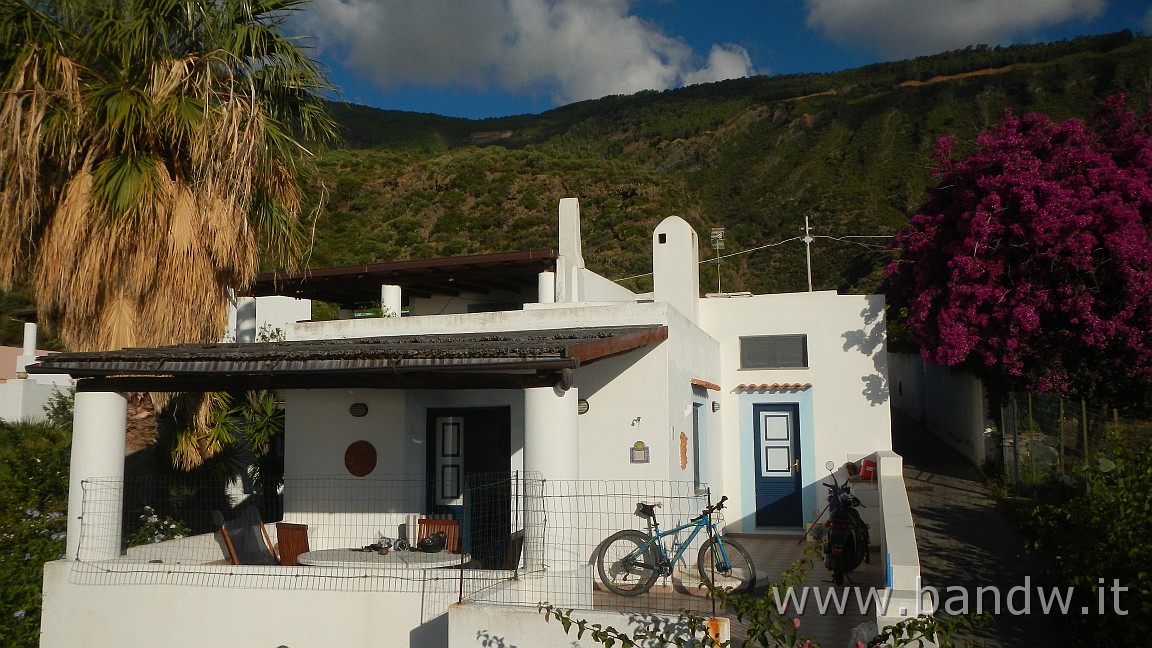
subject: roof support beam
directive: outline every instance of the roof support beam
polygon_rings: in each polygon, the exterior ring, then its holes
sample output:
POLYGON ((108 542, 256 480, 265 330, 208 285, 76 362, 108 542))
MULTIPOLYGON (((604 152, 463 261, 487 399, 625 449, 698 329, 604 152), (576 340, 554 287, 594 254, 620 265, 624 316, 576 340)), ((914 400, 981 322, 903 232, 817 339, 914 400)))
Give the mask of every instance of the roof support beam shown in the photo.
POLYGON ((85 378, 78 381, 77 392, 195 392, 291 389, 345 389, 358 388, 381 389, 521 389, 553 386, 561 380, 561 372, 548 370, 532 373, 448 372, 365 373, 328 375, 319 374, 297 375, 275 374, 239 374, 208 376, 174 376, 170 377, 120 376, 85 378))

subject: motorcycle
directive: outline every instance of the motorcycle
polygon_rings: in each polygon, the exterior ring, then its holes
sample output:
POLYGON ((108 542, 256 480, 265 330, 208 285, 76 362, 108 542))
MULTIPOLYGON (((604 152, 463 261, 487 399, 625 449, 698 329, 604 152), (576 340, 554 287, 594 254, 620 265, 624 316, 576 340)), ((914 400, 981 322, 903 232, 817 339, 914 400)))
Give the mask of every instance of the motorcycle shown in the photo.
POLYGON ((832 483, 821 482, 829 490, 826 510, 830 511, 829 520, 825 523, 828 539, 825 551, 825 565, 832 572, 834 583, 838 586, 843 585, 845 574, 858 567, 862 562, 870 562, 869 535, 868 526, 862 519, 855 508, 864 506, 856 496, 852 494, 846 478, 844 485, 840 485, 833 471, 834 463, 830 461, 825 464, 830 473, 832 483))

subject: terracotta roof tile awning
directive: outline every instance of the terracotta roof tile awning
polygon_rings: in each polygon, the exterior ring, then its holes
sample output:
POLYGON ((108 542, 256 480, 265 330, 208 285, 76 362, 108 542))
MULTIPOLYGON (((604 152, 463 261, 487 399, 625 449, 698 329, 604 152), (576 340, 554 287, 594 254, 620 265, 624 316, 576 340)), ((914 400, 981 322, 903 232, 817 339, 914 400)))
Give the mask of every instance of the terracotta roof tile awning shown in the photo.
POLYGON ((84 379, 81 389, 115 391, 215 391, 232 389, 334 387, 423 388, 510 388, 554 384, 561 372, 668 339, 666 326, 591 327, 530 331, 396 336, 347 339, 236 344, 191 344, 166 347, 97 352, 52 354, 27 367, 30 373, 62 373, 84 379))
POLYGON ((812 388, 811 383, 775 383, 771 384, 763 383, 761 384, 739 384, 736 388, 737 391, 758 391, 762 392, 769 391, 783 392, 802 391, 812 388))

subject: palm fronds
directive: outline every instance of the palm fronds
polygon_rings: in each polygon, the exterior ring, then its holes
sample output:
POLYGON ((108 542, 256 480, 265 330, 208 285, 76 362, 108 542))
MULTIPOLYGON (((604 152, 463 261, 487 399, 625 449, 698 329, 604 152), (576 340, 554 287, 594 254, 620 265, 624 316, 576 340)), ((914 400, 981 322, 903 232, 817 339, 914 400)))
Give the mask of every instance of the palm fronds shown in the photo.
POLYGON ((279 29, 285 13, 298 6, 295 0, 161 0, 109 2, 101 0, 0 0, 0 61, 6 71, 0 83, 0 287, 8 288, 31 272, 41 318, 74 351, 214 340, 222 335, 227 307, 226 288, 246 289, 257 270, 261 248, 290 268, 304 249, 310 229, 301 218, 302 194, 297 177, 310 155, 303 142, 331 139, 336 131, 319 98, 329 87, 313 60, 279 29))

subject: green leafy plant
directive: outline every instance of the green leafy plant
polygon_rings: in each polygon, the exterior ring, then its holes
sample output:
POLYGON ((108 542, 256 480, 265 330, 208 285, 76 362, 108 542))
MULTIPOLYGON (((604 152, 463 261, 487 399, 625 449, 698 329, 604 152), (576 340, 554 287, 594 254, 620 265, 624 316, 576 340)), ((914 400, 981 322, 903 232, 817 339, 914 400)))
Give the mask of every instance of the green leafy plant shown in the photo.
POLYGON ((75 404, 75 387, 69 387, 66 392, 61 392, 58 388, 54 388, 53 393, 42 409, 49 424, 62 429, 72 430, 75 404))
POLYGON ((924 614, 906 619, 896 624, 884 628, 868 644, 869 648, 899 648, 905 646, 924 646, 926 640, 931 640, 933 645, 943 648, 952 648, 959 645, 954 638, 957 633, 985 625, 991 621, 991 614, 985 613, 980 615, 966 615, 944 618, 924 614))
POLYGON ((65 551, 70 431, 45 423, 0 423, 0 543, 4 548, 0 553, 0 636, 5 646, 13 648, 34 648, 39 642, 43 573, 44 563, 60 558, 65 551))
POLYGON ((149 544, 155 544, 169 540, 183 538, 190 534, 190 529, 182 522, 171 517, 158 515, 151 506, 145 505, 142 513, 139 517, 141 524, 140 528, 128 538, 128 546, 137 546, 149 544))
POLYGON ((1029 550, 1046 562, 1050 586, 1075 587, 1071 605, 1073 610, 1088 609, 1094 613, 1063 615, 1057 619, 1062 635, 1072 644, 1119 645, 1138 645, 1144 643, 1152 632, 1152 558, 1152 499, 1148 495, 1149 481, 1152 477, 1152 440, 1131 438, 1114 432, 1106 442, 1107 446, 1095 463, 1074 473, 1075 477, 1049 492, 1049 501, 1035 507, 1025 521, 1029 550))
POLYGON ((713 635, 708 620, 693 613, 686 612, 678 616, 683 630, 660 630, 653 628, 642 628, 631 632, 621 631, 612 626, 589 622, 573 615, 576 610, 559 608, 545 602, 538 605, 538 610, 546 614, 546 621, 555 618, 567 634, 575 629, 577 640, 582 639, 586 633, 592 640, 610 648, 618 645, 622 648, 634 648, 651 645, 684 647, 689 646, 709 646, 726 647, 731 645, 731 641, 722 641, 713 635))

